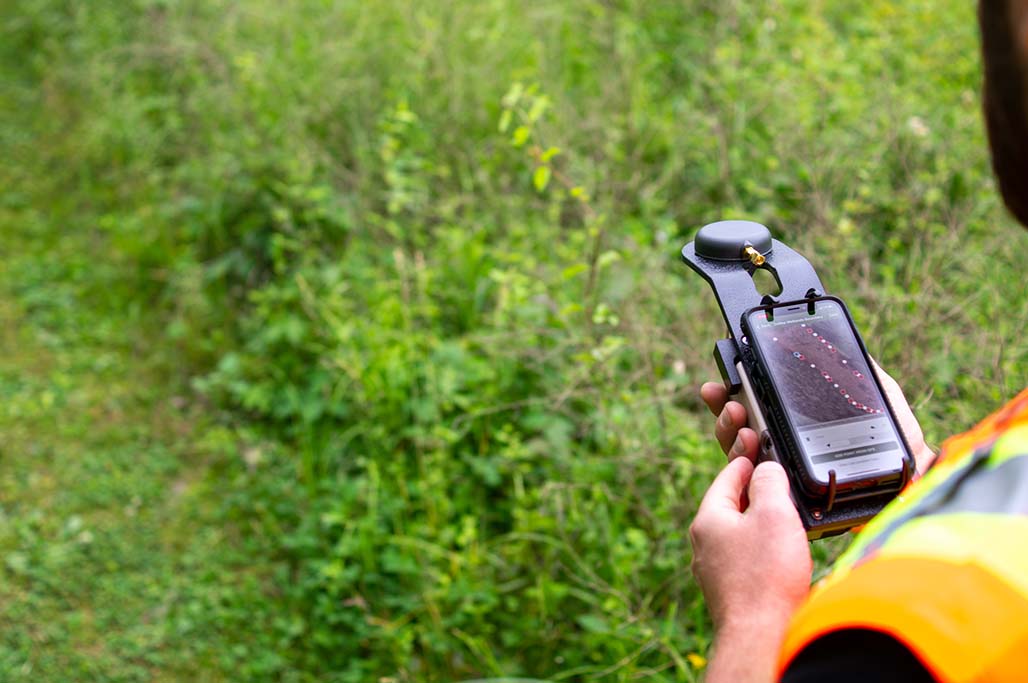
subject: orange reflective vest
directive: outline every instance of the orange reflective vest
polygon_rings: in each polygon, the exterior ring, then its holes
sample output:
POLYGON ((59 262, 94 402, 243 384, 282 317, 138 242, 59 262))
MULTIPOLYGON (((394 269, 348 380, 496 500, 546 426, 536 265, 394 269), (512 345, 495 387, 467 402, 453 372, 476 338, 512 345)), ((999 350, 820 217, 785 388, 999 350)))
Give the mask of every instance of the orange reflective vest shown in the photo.
POLYGON ((931 470, 867 525, 793 619, 779 658, 780 676, 803 648, 822 636, 841 629, 868 629, 884 632, 904 644, 941 683, 1003 683, 1028 680, 1028 388, 1006 406, 970 431, 945 441, 942 454, 931 470))

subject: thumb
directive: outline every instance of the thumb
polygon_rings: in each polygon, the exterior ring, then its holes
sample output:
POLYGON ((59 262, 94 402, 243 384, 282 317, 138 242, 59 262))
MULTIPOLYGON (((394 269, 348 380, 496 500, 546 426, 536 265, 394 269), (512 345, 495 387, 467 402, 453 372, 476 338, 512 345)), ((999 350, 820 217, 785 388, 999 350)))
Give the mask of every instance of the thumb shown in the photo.
POLYGON ((726 510, 738 513, 742 510, 742 498, 754 470, 751 462, 746 458, 735 458, 726 465, 712 483, 704 497, 696 516, 716 510, 726 510))
POLYGON ((750 509, 772 509, 784 506, 792 508, 793 504, 790 495, 790 487, 787 475, 779 462, 767 461, 756 466, 749 483, 749 491, 750 509))

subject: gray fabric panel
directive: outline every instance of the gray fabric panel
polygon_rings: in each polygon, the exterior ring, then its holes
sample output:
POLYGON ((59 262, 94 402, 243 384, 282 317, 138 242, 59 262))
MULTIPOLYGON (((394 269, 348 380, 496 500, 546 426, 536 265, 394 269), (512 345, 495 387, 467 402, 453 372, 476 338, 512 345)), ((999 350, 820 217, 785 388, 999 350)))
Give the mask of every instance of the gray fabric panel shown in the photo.
POLYGON ((964 467, 954 472, 949 479, 936 487, 929 495, 883 530, 864 550, 856 564, 866 560, 885 544, 894 532, 901 526, 918 517, 968 512, 983 513, 1028 515, 1028 453, 1012 457, 994 468, 987 468, 992 449, 992 444, 979 449, 964 467))

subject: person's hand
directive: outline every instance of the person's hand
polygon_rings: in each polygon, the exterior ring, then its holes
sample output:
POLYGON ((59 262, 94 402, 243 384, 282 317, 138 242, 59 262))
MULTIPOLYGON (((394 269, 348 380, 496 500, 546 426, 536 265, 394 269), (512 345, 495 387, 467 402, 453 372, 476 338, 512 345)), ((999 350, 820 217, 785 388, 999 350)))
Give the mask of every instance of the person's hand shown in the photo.
MULTIPOLYGON (((715 436, 730 461, 709 489, 689 530, 693 545, 693 573, 704 595, 716 629, 715 652, 708 669, 707 683, 734 681, 771 681, 778 651, 790 618, 809 592, 812 563, 805 531, 790 497, 787 476, 779 464, 767 461, 754 468, 760 441, 755 431, 745 426, 748 419, 744 405, 728 400, 727 390, 720 383, 708 382, 701 387, 700 395, 716 418, 715 436)), ((921 429, 896 381, 874 363, 875 370, 916 461, 918 472, 926 471, 936 456, 926 445, 921 429)))
POLYGON ((923 432, 906 399, 901 388, 895 380, 872 359, 872 365, 885 392, 899 425, 915 459, 916 469, 915 477, 924 474, 933 463, 937 455, 926 443, 923 432))
POLYGON ((808 594, 812 570, 812 562, 805 530, 789 495, 789 484, 784 470, 775 462, 765 462, 755 467, 749 457, 734 457, 709 487, 690 529, 693 551, 693 573, 703 593, 715 627, 716 636, 715 653, 708 672, 707 681, 771 681, 776 656, 791 616, 808 594))
MULTIPOLYGON (((745 407, 740 403, 728 400, 728 391, 720 382, 706 382, 700 388, 701 397, 713 414, 718 417, 714 434, 730 460, 741 454, 755 460, 760 437, 751 429, 746 426, 748 418, 745 407)), ((915 459, 917 475, 923 474, 935 460, 936 455, 926 444, 922 430, 907 401, 899 384, 872 360, 872 364, 901 429, 915 459)))

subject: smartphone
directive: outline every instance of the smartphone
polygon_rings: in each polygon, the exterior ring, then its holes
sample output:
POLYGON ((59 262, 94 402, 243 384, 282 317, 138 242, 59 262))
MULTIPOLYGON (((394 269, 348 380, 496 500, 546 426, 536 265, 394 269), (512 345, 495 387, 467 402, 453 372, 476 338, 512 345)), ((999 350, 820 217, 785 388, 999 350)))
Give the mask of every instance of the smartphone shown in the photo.
POLYGON ((905 483, 905 462, 911 472, 913 459, 884 392, 873 370, 867 351, 842 300, 827 296, 809 300, 754 308, 743 314, 744 347, 752 354, 750 364, 759 401, 767 410, 768 426, 783 455, 790 459, 804 493, 815 498, 827 495, 834 475, 834 495, 839 501, 897 490, 905 483))

